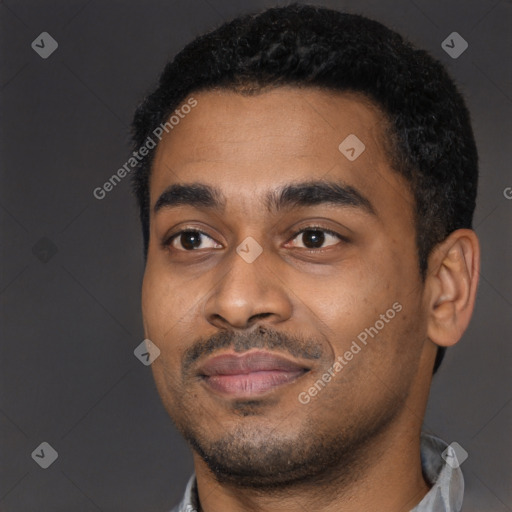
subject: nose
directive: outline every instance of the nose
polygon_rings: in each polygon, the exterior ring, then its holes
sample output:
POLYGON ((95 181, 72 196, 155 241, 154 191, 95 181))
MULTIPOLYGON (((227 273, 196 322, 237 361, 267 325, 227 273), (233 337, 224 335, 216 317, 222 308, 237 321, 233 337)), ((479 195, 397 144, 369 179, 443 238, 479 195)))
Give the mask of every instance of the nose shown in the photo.
POLYGON ((229 270, 217 281, 205 303, 204 312, 207 321, 214 326, 224 329, 229 328, 246 329, 263 319, 270 324, 277 324, 290 318, 292 311, 292 304, 285 284, 276 267, 272 268, 271 263, 271 255, 267 255, 264 250, 258 258, 250 263, 245 260, 234 250, 225 263, 229 270))

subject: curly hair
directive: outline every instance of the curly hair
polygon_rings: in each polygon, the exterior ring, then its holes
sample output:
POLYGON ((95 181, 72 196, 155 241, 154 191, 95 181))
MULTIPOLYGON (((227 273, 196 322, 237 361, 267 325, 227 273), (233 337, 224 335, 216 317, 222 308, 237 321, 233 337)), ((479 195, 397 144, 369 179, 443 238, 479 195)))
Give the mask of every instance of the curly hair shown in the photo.
MULTIPOLYGON (((132 124, 134 150, 138 149, 191 93, 221 88, 245 94, 255 94, 269 88, 287 85, 302 87, 319 87, 332 91, 357 93, 364 96, 383 112, 388 122, 386 134, 392 148, 391 161, 393 169, 407 180, 415 200, 414 209, 419 271, 424 281, 428 265, 428 258, 433 248, 457 228, 471 228, 476 199, 478 176, 478 156, 468 111, 463 98, 442 64, 425 51, 416 48, 397 33, 377 22, 360 15, 345 13, 329 9, 294 3, 285 7, 270 8, 262 12, 238 17, 197 38, 183 48, 163 70, 157 87, 137 107, 132 124)), ((149 241, 149 179, 155 148, 136 164, 132 185, 138 204, 144 240, 144 256, 146 260, 149 241)), ((441 363, 445 350, 439 347, 434 367, 434 374, 441 363)))

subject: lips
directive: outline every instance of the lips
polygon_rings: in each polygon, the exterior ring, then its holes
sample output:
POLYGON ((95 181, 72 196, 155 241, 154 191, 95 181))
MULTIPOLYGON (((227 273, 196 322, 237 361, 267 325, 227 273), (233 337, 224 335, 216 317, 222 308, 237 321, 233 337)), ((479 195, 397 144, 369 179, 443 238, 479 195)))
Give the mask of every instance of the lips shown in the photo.
POLYGON ((198 372, 208 387, 222 394, 243 397, 262 394, 293 381, 308 371, 308 367, 300 363, 272 353, 263 351, 257 351, 241 355, 233 354, 226 354, 214 357, 210 359, 200 367, 198 372))

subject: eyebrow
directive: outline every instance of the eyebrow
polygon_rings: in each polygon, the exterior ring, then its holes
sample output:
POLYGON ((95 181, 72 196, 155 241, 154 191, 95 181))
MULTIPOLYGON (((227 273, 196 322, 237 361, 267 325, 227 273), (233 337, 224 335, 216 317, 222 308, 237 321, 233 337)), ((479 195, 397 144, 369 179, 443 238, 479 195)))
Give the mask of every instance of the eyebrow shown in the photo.
MULTIPOLYGON (((358 208, 372 215, 376 216, 375 210, 371 202, 354 187, 338 182, 321 180, 287 184, 267 193, 264 199, 264 203, 268 211, 273 211, 277 212, 281 210, 327 204, 344 207, 358 208)), ((200 183, 192 183, 190 184, 174 184, 165 189, 156 202, 153 209, 155 214, 161 210, 184 205, 199 208, 204 208, 222 212, 226 205, 226 199, 220 190, 215 187, 200 183)))

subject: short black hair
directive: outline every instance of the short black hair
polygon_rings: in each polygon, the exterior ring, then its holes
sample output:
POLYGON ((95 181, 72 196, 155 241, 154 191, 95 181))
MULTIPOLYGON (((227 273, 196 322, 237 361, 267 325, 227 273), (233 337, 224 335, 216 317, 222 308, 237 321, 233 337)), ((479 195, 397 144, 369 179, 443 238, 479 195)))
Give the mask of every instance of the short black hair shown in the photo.
MULTIPOLYGON (((240 16, 193 40, 167 64, 154 91, 149 94, 137 108, 132 123, 135 152, 153 135, 155 129, 167 121, 175 109, 193 92, 217 89, 233 90, 242 94, 254 94, 267 89, 286 85, 321 88, 332 91, 356 93, 371 101, 388 119, 386 134, 392 148, 391 161, 394 170, 406 178, 414 197, 416 237, 420 275, 425 280, 429 256, 433 248, 457 228, 471 228, 476 199, 478 176, 478 157, 468 110, 463 98, 442 64, 425 51, 416 48, 401 36, 380 23, 362 16, 314 6, 294 3, 288 6, 271 8, 259 13, 240 16)), ((149 178, 155 148, 136 164, 132 185, 138 204, 144 240, 144 258, 147 259, 149 240, 149 178)), ((443 360, 445 349, 439 347, 434 367, 434 374, 443 360)))

